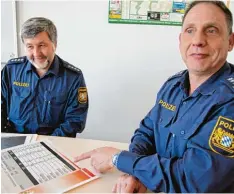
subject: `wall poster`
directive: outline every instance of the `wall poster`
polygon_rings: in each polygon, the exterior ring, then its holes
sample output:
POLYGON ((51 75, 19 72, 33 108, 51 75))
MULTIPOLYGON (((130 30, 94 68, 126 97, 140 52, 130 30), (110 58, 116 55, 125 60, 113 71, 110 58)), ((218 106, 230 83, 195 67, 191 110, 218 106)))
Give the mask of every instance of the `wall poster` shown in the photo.
MULTIPOLYGON (((181 25, 185 10, 188 5, 191 1, 185 0, 109 0, 109 23, 118 23, 137 24, 141 24, 164 25, 170 25, 179 26, 181 25)), ((223 0, 229 8, 230 0, 223 0)))

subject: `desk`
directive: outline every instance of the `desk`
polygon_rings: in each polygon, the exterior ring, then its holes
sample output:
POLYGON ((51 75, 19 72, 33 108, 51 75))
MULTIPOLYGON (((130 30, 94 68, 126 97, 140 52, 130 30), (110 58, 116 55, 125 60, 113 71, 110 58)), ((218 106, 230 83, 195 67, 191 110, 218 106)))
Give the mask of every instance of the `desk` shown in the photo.
MULTIPOLYGON (((128 150, 128 144, 126 143, 113 142, 96 140, 74 138, 56 137, 50 136, 38 136, 37 140, 43 140, 47 139, 52 142, 54 146, 66 154, 71 157, 74 157, 80 154, 93 149, 104 146, 109 146, 124 150, 128 150)), ((69 193, 76 193, 74 192, 81 193, 111 193, 113 185, 114 185, 118 178, 122 173, 116 170, 114 170, 102 175, 100 178, 89 183, 81 186, 69 191, 69 193)), ((79 166, 89 168, 87 169, 92 169, 89 159, 79 162, 79 166)))

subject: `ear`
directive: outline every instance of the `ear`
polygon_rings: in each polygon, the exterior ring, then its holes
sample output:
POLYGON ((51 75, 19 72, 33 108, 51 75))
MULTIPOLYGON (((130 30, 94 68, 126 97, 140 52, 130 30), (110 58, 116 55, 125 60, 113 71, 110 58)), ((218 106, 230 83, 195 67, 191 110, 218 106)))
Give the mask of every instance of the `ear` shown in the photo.
POLYGON ((181 43, 181 32, 179 35, 179 43, 181 43))
POLYGON ((55 53, 57 47, 57 43, 53 43, 53 45, 52 43, 53 49, 55 53))
POLYGON ((229 37, 229 46, 228 50, 229 52, 232 51, 232 50, 234 46, 234 33, 232 33, 229 37))

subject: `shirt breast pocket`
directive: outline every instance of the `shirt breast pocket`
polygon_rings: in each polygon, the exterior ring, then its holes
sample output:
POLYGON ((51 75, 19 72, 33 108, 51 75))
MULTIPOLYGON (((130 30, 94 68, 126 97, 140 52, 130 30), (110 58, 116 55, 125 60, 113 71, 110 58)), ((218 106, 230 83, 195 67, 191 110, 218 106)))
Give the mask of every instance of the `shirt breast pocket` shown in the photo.
POLYGON ((194 123, 191 121, 187 121, 189 122, 177 122, 172 125, 170 129, 170 130, 173 135, 174 144, 173 145, 173 149, 172 155, 178 157, 182 157, 185 151, 186 149, 187 151, 187 145, 189 140, 197 131, 201 123, 198 121, 194 122, 194 123), (193 123, 194 124, 192 126, 191 123, 193 123))
POLYGON ((155 135, 155 136, 157 151, 160 155, 161 156, 166 157, 164 158, 169 158, 170 156, 170 150, 168 149, 168 145, 170 141, 170 130, 169 130, 173 119, 173 115, 171 114, 172 115, 167 115, 167 117, 160 118, 159 121, 159 125, 158 130, 155 135))
POLYGON ((12 94, 10 108, 10 115, 9 113, 10 118, 14 118, 19 119, 25 117, 27 113, 31 110, 30 106, 30 95, 31 93, 29 88, 21 87, 13 87, 12 90, 12 94))
POLYGON ((59 94, 55 94, 51 92, 45 92, 44 97, 44 102, 42 112, 42 121, 51 124, 57 124, 63 122, 64 122, 64 117, 67 100, 67 96, 68 96, 67 92, 60 92, 59 94))
POLYGON ((67 98, 67 93, 64 92, 59 95, 57 95, 55 96, 53 102, 52 100, 53 103, 58 105, 63 104, 64 104, 67 98))

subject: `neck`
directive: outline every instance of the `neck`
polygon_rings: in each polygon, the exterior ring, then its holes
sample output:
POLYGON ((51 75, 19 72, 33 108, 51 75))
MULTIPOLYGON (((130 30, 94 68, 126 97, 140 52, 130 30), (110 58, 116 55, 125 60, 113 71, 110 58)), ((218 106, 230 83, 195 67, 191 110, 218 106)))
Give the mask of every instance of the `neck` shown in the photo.
POLYGON ((46 68, 36 68, 36 71, 40 78, 44 76, 49 69, 51 65, 50 63, 46 68))
MULTIPOLYGON (((206 81, 214 74, 220 69, 222 68, 222 66, 218 66, 215 68, 211 69, 211 71, 205 73, 204 71, 204 73, 200 72, 201 73, 197 72, 189 72, 189 78, 190 86, 189 95, 190 95, 201 85, 206 81)), ((222 64, 224 64, 223 62, 222 64)))
POLYGON ((38 74, 40 78, 44 76, 49 69, 53 62, 53 60, 49 61, 51 60, 47 60, 48 64, 47 66, 41 68, 37 68, 39 66, 34 65, 36 68, 35 67, 37 74, 38 74))
POLYGON ((36 71, 40 78, 44 76, 48 70, 49 69, 36 69, 36 71))
POLYGON ((201 85, 211 77, 211 75, 207 76, 200 76, 200 75, 198 76, 194 74, 189 74, 190 87, 189 91, 189 95, 190 95, 201 85))

